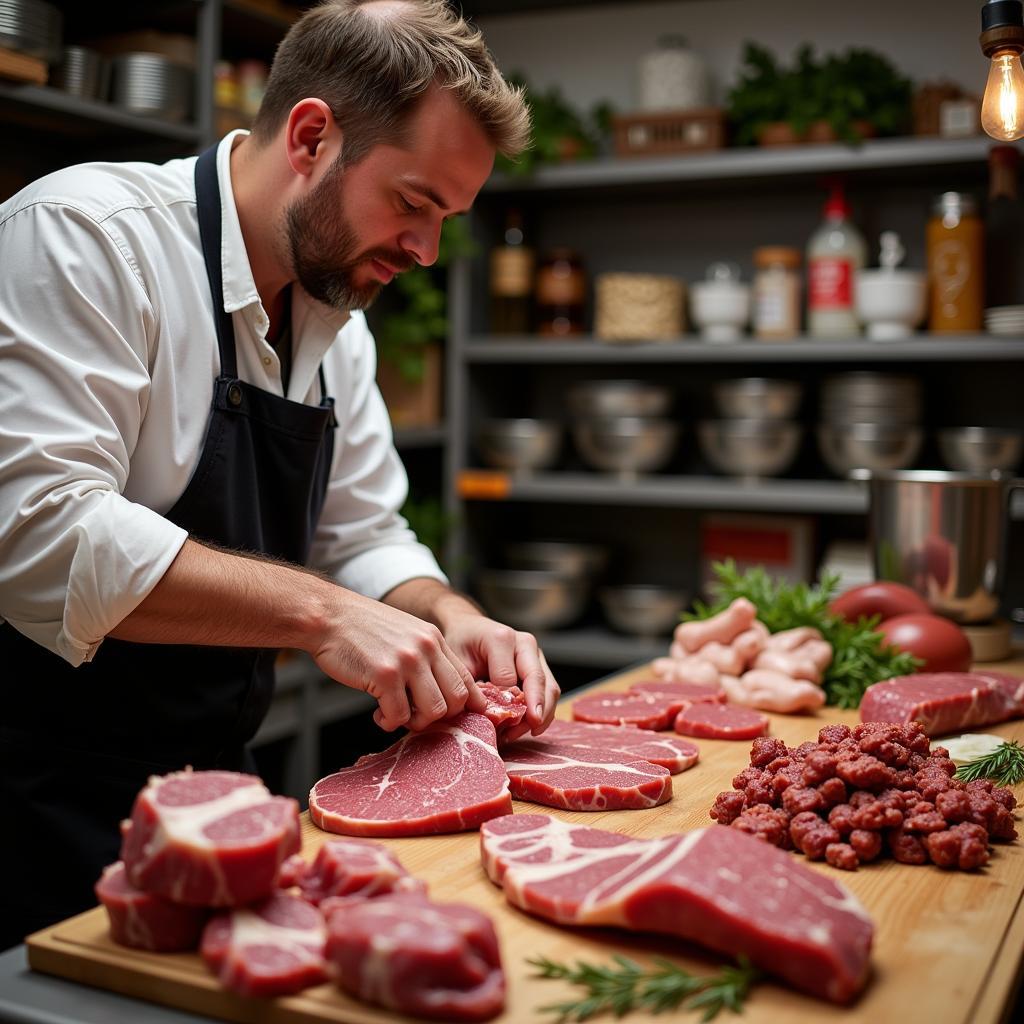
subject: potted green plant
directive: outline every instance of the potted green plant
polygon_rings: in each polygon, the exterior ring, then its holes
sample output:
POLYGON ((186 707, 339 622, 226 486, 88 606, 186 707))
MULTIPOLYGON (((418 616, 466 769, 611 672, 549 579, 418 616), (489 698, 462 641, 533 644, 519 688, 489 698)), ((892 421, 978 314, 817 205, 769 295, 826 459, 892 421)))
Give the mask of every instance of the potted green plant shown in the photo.
POLYGON ((800 142, 844 141, 854 143, 873 135, 894 135, 907 130, 911 115, 912 84, 883 56, 868 49, 853 49, 817 60, 811 46, 805 45, 798 50, 792 67, 783 67, 767 49, 747 42, 740 79, 728 96, 728 111, 736 144, 790 144, 800 142))
POLYGON ((463 218, 454 218, 445 222, 440 238, 437 261, 430 267, 417 266, 397 276, 385 307, 375 318, 374 329, 378 353, 377 381, 394 424, 402 426, 424 426, 438 423, 441 413, 441 344, 447 333, 447 298, 445 290, 445 270, 456 257, 474 255, 476 249, 463 218))

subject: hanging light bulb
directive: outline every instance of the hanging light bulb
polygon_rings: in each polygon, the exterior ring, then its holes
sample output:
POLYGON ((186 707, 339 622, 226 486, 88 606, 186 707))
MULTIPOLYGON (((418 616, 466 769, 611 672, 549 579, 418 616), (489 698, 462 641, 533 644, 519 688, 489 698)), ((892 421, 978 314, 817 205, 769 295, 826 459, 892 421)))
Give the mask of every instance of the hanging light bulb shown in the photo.
POLYGON ((991 137, 1001 141, 1015 141, 1024 137, 1024 68, 1021 61, 1021 54, 1024 50, 1024 6, 1020 0, 989 0, 982 9, 982 33, 979 40, 982 50, 992 61, 981 109, 981 121, 984 131, 991 137))

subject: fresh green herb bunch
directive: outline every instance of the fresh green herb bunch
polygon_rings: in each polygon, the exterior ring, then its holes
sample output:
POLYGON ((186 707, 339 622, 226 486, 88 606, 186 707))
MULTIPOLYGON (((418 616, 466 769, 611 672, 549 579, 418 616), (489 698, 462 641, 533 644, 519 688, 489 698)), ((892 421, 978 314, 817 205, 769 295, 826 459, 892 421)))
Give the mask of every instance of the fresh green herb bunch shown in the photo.
POLYGON ((622 955, 613 955, 616 967, 594 965, 579 961, 573 966, 540 957, 528 961, 545 978, 563 979, 585 988, 588 994, 583 998, 540 1007, 542 1011, 558 1014, 558 1022, 583 1022, 600 1013, 609 1011, 619 1018, 633 1010, 645 1009, 655 1014, 679 1008, 703 1011, 701 1020, 710 1022, 723 1008, 741 1014, 744 1001, 751 987, 761 979, 761 974, 742 955, 735 966, 724 966, 713 975, 693 975, 670 961, 660 958, 653 958, 654 967, 649 969, 622 955))
POLYGON ((740 574, 733 559, 712 565, 717 580, 710 586, 716 599, 710 604, 695 602, 693 614, 684 615, 684 619, 705 619, 723 610, 737 598, 744 597, 757 606, 759 619, 773 633, 801 626, 813 626, 833 648, 833 659, 824 676, 822 684, 828 703, 844 708, 857 708, 867 687, 878 681, 914 672, 919 663, 913 656, 888 645, 884 636, 876 631, 880 618, 861 619, 853 625, 828 609, 839 588, 839 576, 826 573, 817 586, 772 579, 761 566, 740 574))
POLYGON ((999 786, 1014 785, 1024 780, 1024 749, 1015 739, 1001 743, 993 752, 960 766, 953 777, 965 783, 981 779, 990 779, 999 786))

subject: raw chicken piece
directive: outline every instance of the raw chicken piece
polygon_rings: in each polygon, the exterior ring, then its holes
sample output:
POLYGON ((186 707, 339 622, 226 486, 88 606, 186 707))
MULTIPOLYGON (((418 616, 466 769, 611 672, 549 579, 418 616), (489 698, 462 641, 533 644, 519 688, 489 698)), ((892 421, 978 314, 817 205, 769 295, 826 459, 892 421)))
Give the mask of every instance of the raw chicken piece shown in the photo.
POLYGON ((824 704, 825 694, 821 688, 807 681, 793 679, 781 673, 761 669, 749 671, 739 678, 726 676, 721 677, 721 684, 731 702, 773 712, 786 713, 815 710, 824 704))
POLYGON ((728 644, 751 627, 756 618, 757 611, 754 605, 744 598, 737 598, 725 610, 706 620, 685 622, 676 628, 674 638, 687 652, 694 653, 700 650, 705 644, 714 641, 724 644, 728 644))

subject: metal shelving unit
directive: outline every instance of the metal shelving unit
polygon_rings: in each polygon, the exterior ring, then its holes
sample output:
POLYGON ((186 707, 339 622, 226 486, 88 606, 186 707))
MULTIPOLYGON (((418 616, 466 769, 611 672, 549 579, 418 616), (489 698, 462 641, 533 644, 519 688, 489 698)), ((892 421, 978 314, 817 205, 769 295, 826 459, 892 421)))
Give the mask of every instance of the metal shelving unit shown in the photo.
POLYGON ((401 451, 406 450, 437 448, 446 445, 448 438, 447 428, 443 423, 435 426, 419 427, 396 427, 393 434, 395 446, 401 451))

